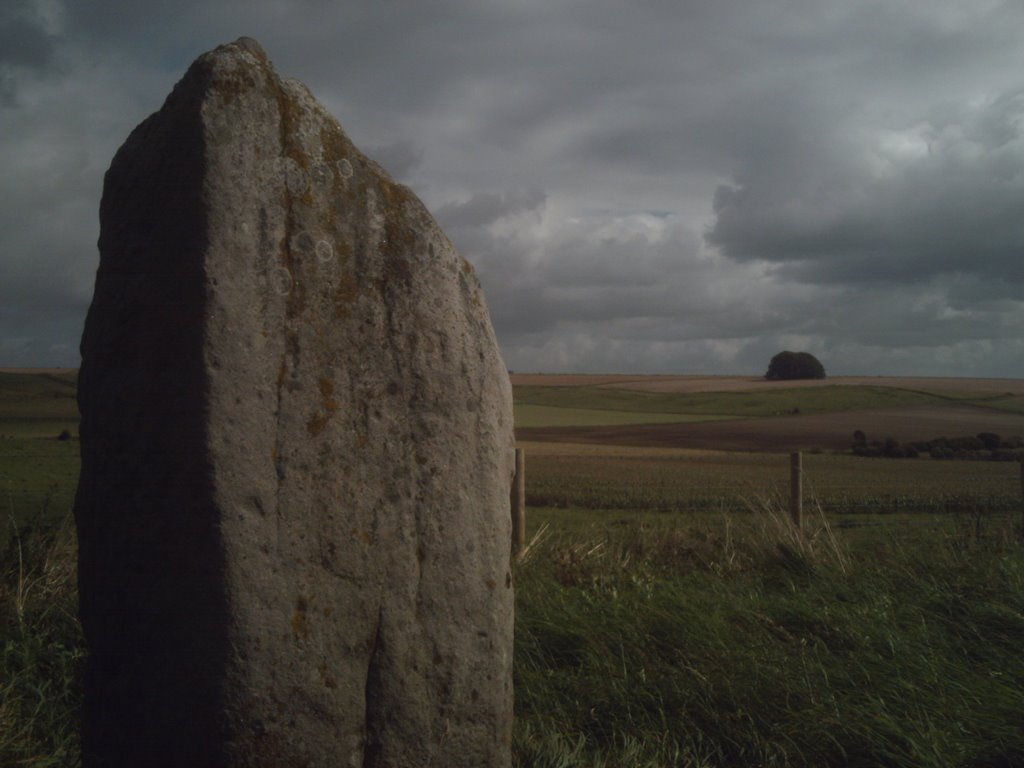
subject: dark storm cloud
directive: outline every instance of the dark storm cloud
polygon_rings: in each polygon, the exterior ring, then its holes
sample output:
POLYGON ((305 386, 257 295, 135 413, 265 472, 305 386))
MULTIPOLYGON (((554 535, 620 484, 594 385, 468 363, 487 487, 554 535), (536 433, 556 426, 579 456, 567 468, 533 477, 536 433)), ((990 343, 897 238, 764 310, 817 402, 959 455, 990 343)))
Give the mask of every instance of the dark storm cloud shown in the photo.
POLYGON ((17 103, 19 83, 27 74, 46 71, 56 65, 57 37, 48 31, 45 18, 41 17, 34 5, 28 0, 9 0, 0 10, 0 107, 14 107, 17 103))
POLYGON ((840 147, 811 165, 785 164, 788 176, 780 180, 778 169, 750 168, 739 185, 720 185, 714 197, 715 222, 707 238, 727 255, 740 260, 761 259, 786 265, 785 275, 814 282, 918 282, 945 274, 975 274, 1001 281, 1005 290, 1019 292, 1024 278, 1024 237, 1019 213, 1024 207, 1024 93, 1018 89, 957 115, 922 115, 919 123, 904 130, 884 132, 874 146, 840 147), (853 153, 855 162, 842 162, 853 153))
POLYGON ((889 0, 881 4, 834 0, 602 0, 299 2, 220 0, 169 2, 18 0, 0 12, 0 112, 6 208, 1 214, 0 356, 76 347, 79 328, 95 267, 96 208, 103 171, 118 144, 163 98, 195 55, 244 34, 258 38, 282 74, 301 78, 339 119, 356 144, 424 199, 458 248, 477 265, 509 365, 521 369, 761 372, 769 356, 782 347, 808 349, 823 358, 830 372, 984 373, 1020 376, 1024 370, 1024 232, 1017 222, 1024 200, 1024 5, 993 0, 889 0), (63 322, 44 323, 35 308, 44 307, 63 322))
POLYGON ((0 66, 10 66, 40 69, 47 67, 54 61, 56 37, 45 30, 45 20, 39 17, 34 6, 27 0, 9 0, 0 10, 0 66))

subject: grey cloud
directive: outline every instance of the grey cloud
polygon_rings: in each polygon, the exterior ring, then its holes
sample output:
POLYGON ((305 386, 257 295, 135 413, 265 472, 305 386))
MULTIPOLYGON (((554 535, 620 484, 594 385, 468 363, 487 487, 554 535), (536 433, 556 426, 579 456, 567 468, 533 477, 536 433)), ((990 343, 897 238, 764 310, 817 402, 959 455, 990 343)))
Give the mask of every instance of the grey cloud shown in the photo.
POLYGON ((491 193, 472 206, 451 207, 461 213, 475 212, 449 231, 457 247, 477 265, 499 337, 508 342, 590 324, 606 335, 611 327, 635 341, 654 341, 658 334, 671 334, 673 338, 727 337, 748 332, 764 320, 764 311, 752 301, 738 307, 728 304, 738 294, 743 294, 755 270, 701 257, 699 238, 687 228, 669 220, 644 214, 617 219, 598 213, 568 221, 547 214, 537 223, 544 234, 515 226, 505 233, 500 220, 530 209, 530 202, 510 203, 514 196, 491 193))
POLYGON ((442 225, 453 230, 468 226, 485 226, 499 219, 522 212, 535 210, 545 204, 546 194, 540 189, 500 193, 484 192, 473 195, 469 200, 461 203, 449 203, 436 210, 436 216, 442 225))
POLYGON ((976 274, 1015 284, 1024 283, 1024 232, 1019 225, 1019 212, 1024 206, 1024 100, 1016 89, 971 112, 933 117, 893 135, 908 146, 892 147, 887 157, 885 146, 856 147, 836 141, 835 161, 825 160, 813 166, 791 162, 781 170, 745 169, 742 182, 718 187, 714 200, 715 219, 707 240, 735 260, 759 259, 785 264, 784 276, 815 282, 920 282, 942 274, 976 274), (855 162, 844 161, 841 149, 859 152, 855 162))
POLYGON ((48 67, 55 59, 56 36, 47 32, 33 5, 27 0, 9 0, 0 11, 0 66, 10 66, 40 69, 48 67))
POLYGON ((44 73, 58 67, 57 45, 58 37, 47 30, 45 21, 30 0, 8 0, 7 4, 0 8, 0 106, 11 108, 18 105, 20 84, 29 73, 44 73))
POLYGON ((14 77, 6 73, 0 72, 0 106, 7 107, 15 106, 17 102, 17 89, 14 77))
POLYGON ((409 139, 397 141, 384 146, 368 148, 367 154, 372 157, 394 178, 401 181, 407 178, 423 162, 423 151, 409 139))
MULTIPOLYGON (((21 339, 19 349, 75 348, 95 257, 95 213, 103 169, 131 127, 153 110, 196 54, 243 34, 259 38, 281 74, 302 78, 339 118, 354 141, 425 200, 458 248, 477 265, 507 360, 519 368, 760 372, 777 348, 801 346, 820 355, 831 372, 994 372, 1018 376, 1024 370, 1021 235, 1016 222, 1024 202, 1023 7, 1018 3, 851 3, 838 0, 669 0, 482 3, 466 0, 324 3, 226 0, 142 3, 96 0, 64 4, 62 37, 19 36, 20 50, 0 45, 0 54, 22 62, 0 70, 0 102, 30 93, 35 108, 2 111, 7 209, 0 213, 2 339, 21 339), (43 327, 37 306, 64 320, 64 341, 24 330, 43 327)), ((33 16, 39 34, 57 32, 33 16)))

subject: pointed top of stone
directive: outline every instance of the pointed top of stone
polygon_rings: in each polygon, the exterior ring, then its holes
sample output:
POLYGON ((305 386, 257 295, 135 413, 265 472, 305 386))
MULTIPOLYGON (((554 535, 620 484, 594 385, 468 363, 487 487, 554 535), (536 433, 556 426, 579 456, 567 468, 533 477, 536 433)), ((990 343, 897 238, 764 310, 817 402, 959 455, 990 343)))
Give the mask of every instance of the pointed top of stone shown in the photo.
POLYGON ((268 60, 266 54, 259 42, 252 38, 247 36, 241 36, 232 43, 227 44, 221 47, 228 48, 232 46, 245 50, 264 61, 268 60))

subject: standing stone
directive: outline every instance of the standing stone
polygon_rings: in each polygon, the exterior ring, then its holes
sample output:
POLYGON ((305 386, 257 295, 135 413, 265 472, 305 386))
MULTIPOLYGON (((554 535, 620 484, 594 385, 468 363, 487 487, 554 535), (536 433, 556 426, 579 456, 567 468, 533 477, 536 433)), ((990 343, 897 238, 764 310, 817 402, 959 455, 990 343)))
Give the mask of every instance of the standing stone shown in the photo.
POLYGON ((83 766, 227 766, 322 767, 508 766, 510 761, 512 621, 509 491, 514 458, 511 391, 477 279, 416 197, 359 152, 301 82, 278 78, 258 43, 244 38, 199 57, 157 112, 133 130, 106 174, 101 210, 100 265, 81 347, 82 471, 75 508, 80 548, 81 619, 89 645, 82 724, 83 766))

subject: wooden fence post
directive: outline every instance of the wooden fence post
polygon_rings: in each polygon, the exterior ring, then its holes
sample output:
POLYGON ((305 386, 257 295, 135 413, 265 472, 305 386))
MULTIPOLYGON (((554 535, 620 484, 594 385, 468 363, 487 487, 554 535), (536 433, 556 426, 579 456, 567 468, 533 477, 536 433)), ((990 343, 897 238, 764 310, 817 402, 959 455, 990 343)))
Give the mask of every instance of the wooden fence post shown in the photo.
POLYGON ((525 452, 521 449, 515 448, 515 469, 511 492, 512 538, 512 552, 513 558, 518 559, 525 547, 526 525, 525 472, 525 452))
POLYGON ((790 484, 791 488, 790 505, 790 511, 793 524, 798 528, 802 527, 802 454, 798 451, 791 453, 790 459, 790 484))

